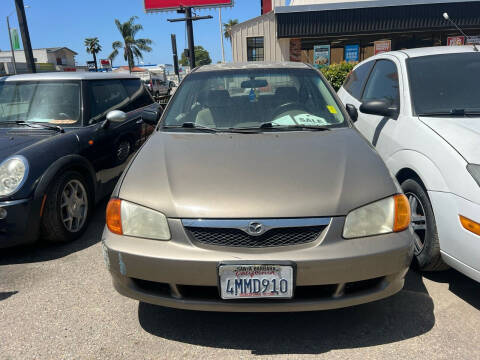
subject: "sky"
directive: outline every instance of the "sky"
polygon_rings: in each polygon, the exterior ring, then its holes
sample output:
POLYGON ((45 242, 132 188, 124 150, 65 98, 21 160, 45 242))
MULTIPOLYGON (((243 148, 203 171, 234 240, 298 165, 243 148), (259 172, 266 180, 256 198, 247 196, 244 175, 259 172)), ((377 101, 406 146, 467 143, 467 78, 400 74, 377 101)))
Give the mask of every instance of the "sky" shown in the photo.
MULTIPOLYGON (((115 18, 125 23, 131 16, 139 16, 137 22, 143 25, 144 29, 138 33, 137 38, 150 38, 154 43, 152 52, 144 54, 144 64, 155 64, 172 63, 172 57, 170 33, 176 34, 179 57, 181 52, 186 47, 185 22, 169 23, 167 18, 176 18, 184 15, 174 12, 146 14, 143 9, 143 0, 88 0, 76 1, 54 0, 24 0, 24 4, 30 6, 25 10, 32 44, 32 48, 57 47, 67 47, 77 52, 76 60, 79 65, 85 65, 87 60, 91 60, 91 55, 85 52, 84 39, 88 37, 98 37, 103 49, 97 59, 107 58, 112 51, 111 46, 113 41, 122 40, 114 22, 115 18)), ((200 45, 207 49, 214 63, 221 60, 220 33, 218 14, 218 9, 206 10, 196 9, 198 15, 212 15, 214 19, 195 21, 194 26, 195 45, 200 45)), ((234 7, 222 9, 222 21, 226 22, 230 19, 237 19, 241 22, 259 16, 261 11, 260 0, 234 0, 234 7)), ((7 27, 5 19, 7 15, 15 11, 14 0, 0 0, 0 50, 10 50, 7 27)), ((225 39, 225 55, 227 61, 231 61, 232 56, 230 43, 225 39)), ((10 18, 10 26, 19 28, 15 12, 10 18)), ((114 61, 114 65, 125 65, 123 58, 123 52, 114 61)))

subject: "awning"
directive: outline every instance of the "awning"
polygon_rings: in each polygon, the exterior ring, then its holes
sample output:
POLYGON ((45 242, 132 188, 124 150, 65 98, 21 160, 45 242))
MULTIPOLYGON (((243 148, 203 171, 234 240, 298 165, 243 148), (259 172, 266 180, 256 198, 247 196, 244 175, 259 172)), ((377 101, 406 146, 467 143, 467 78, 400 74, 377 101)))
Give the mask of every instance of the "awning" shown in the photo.
POLYGON ((453 26, 443 18, 442 14, 447 11, 451 18, 466 30, 470 28, 480 28, 480 1, 470 1, 430 4, 412 2, 412 5, 372 7, 360 8, 356 7, 327 10, 319 10, 314 6, 298 6, 309 11, 295 11, 294 7, 282 7, 275 10, 277 18, 277 37, 282 38, 315 37, 346 35, 393 33, 416 31, 454 30, 453 26), (281 11, 285 9, 290 11, 281 11))

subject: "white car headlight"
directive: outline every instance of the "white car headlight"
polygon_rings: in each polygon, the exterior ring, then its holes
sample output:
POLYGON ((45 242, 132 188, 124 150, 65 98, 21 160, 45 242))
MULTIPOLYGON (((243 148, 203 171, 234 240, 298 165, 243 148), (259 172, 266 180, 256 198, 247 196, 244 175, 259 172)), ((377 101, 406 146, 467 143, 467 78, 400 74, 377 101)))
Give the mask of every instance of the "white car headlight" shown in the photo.
POLYGON ((468 164, 467 167, 467 169, 479 186, 480 186, 480 165, 476 164, 468 164))
POLYGON ((0 196, 7 196, 11 195, 20 189, 28 175, 28 161, 22 156, 17 155, 7 159, 0 164, 0 196))
POLYGON ((111 199, 108 204, 107 208, 106 221, 108 229, 112 232, 117 234, 150 239, 163 240, 170 240, 170 233, 168 223, 165 215, 157 211, 120 199, 111 199))
POLYGON ((388 233, 402 231, 409 227, 410 221, 410 207, 406 195, 399 194, 367 205, 352 211, 346 217, 343 234, 343 238, 356 238, 388 233))

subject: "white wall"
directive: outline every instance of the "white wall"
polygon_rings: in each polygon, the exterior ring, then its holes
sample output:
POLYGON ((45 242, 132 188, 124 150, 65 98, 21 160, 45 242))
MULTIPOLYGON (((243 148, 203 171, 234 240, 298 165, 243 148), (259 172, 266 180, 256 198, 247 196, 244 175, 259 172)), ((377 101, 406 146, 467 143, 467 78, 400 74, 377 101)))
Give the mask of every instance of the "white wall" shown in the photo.
POLYGON ((267 14, 247 21, 234 26, 232 30, 232 56, 233 62, 247 62, 247 38, 251 37, 264 36, 264 61, 289 61, 289 39, 277 39, 276 34, 276 20, 274 12, 271 12, 267 14))

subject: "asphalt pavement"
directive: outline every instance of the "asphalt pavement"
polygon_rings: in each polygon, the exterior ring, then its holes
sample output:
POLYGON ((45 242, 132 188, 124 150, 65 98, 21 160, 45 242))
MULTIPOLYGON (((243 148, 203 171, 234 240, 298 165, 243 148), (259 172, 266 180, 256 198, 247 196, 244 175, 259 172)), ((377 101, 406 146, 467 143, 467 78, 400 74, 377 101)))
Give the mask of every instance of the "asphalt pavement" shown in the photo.
POLYGON ((384 300, 351 308, 313 313, 245 314, 211 313, 174 310, 142 303, 123 297, 115 292, 103 261, 100 242, 104 224, 104 211, 106 203, 102 203, 97 209, 90 227, 82 238, 74 243, 56 246, 41 244, 0 251, 0 359, 232 359, 269 358, 300 359, 307 358, 324 359, 480 359, 480 284, 453 270, 422 275, 412 271, 408 274, 405 289, 394 296, 384 300))

